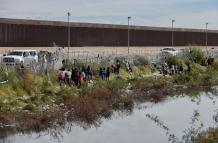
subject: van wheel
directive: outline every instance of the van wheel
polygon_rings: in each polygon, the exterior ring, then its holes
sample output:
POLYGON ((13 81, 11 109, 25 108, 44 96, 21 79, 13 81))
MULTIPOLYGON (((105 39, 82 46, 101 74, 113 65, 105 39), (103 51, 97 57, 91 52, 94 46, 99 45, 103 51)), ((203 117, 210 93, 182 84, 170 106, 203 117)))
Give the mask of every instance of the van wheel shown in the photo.
POLYGON ((37 63, 36 60, 33 60, 32 65, 33 63, 33 67, 36 67, 37 63))
POLYGON ((20 66, 24 66, 24 62, 22 60, 20 64, 22 65, 20 66))

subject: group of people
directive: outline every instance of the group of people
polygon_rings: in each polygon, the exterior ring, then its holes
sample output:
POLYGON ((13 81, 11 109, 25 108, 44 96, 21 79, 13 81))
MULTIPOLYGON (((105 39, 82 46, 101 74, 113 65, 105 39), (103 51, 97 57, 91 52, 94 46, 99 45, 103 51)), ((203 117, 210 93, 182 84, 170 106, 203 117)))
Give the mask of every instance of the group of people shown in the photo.
MULTIPOLYGON (((66 65, 66 61, 64 60, 62 61, 63 67, 64 68, 61 68, 59 72, 58 77, 60 84, 70 85, 68 86, 74 85, 79 86, 83 84, 84 82, 89 81, 93 79, 93 70, 89 64, 86 69, 84 66, 81 68, 68 69, 67 71, 66 65)), ((111 65, 106 67, 100 67, 98 72, 99 74, 99 78, 103 80, 110 80, 110 77, 111 73, 118 75, 120 74, 121 63, 119 59, 117 59, 114 64, 111 65)), ((125 66, 128 73, 131 74, 133 70, 132 67, 129 62, 125 62, 125 66)))
POLYGON ((164 75, 168 74, 172 75, 180 73, 186 73, 184 72, 189 73, 190 73, 192 69, 190 64, 189 63, 185 65, 185 64, 182 63, 181 65, 176 65, 178 64, 173 65, 175 64, 168 65, 166 61, 165 61, 162 66, 162 72, 164 75))
POLYGON ((207 60, 207 65, 213 65, 214 63, 214 58, 210 56, 207 60))
POLYGON ((64 68, 60 69, 58 76, 60 84, 66 84, 70 86, 73 85, 79 86, 83 84, 84 82, 88 80, 92 80, 93 74, 93 73, 92 69, 90 65, 88 65, 86 69, 84 66, 80 69, 74 68, 72 70, 70 69, 66 70, 68 69, 64 68))
POLYGON ((121 65, 119 60, 117 59, 115 64, 113 64, 111 65, 112 71, 113 73, 118 74, 119 74, 121 65))
POLYGON ((110 67, 105 68, 104 66, 104 68, 100 68, 99 71, 99 77, 103 80, 109 80, 110 76, 110 67))
POLYGON ((44 51, 40 51, 38 54, 38 65, 41 70, 52 69, 54 69, 55 65, 55 64, 58 60, 58 56, 56 52, 52 53, 53 52, 44 51))
MULTIPOLYGON (((82 68, 77 68, 69 69, 65 68, 66 66, 66 62, 64 61, 61 63, 63 64, 63 68, 61 68, 59 72, 58 77, 60 84, 70 85, 68 86, 74 85, 79 86, 83 84, 84 82, 89 81, 93 79, 93 70, 91 66, 89 64, 85 69, 84 65, 82 68)), ((112 65, 105 68, 106 67, 100 67, 98 72, 99 74, 99 78, 103 80, 109 80, 110 78, 111 73, 117 74, 117 76, 120 72, 121 65, 119 60, 116 60, 115 64, 112 64, 112 65)), ((128 72, 132 72, 132 69, 129 63, 127 65, 126 63, 127 70, 128 72)))

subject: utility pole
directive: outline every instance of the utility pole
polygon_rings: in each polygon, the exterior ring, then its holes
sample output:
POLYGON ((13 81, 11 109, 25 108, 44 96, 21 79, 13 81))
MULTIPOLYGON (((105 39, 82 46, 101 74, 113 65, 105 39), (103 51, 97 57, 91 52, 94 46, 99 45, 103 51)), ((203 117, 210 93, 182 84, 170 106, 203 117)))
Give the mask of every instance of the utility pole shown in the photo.
POLYGON ((173 18, 172 23, 172 49, 174 46, 174 24, 175 20, 173 18))
POLYGON ((128 17, 128 56, 130 52, 130 21, 131 17, 128 17))
POLYGON ((70 14, 71 16, 70 12, 67 13, 68 17, 68 56, 67 54, 68 57, 67 58, 69 62, 69 56, 70 42, 70 14))
POLYGON ((208 23, 209 25, 208 21, 206 24, 205 33, 205 43, 207 55, 208 55, 208 23))

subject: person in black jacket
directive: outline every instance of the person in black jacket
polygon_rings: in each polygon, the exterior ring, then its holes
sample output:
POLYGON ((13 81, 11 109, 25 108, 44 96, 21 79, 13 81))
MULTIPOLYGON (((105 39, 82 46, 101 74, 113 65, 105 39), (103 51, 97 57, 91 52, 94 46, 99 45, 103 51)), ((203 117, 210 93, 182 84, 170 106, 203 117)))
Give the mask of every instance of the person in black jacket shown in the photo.
POLYGON ((110 76, 110 67, 107 67, 106 74, 106 80, 109 80, 110 76))

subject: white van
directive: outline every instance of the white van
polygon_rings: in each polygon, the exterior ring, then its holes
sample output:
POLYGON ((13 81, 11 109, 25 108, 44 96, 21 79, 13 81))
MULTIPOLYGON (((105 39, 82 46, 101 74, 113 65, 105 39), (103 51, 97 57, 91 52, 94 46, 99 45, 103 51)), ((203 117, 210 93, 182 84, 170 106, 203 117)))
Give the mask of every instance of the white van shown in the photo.
POLYGON ((3 60, 3 64, 8 65, 16 65, 21 64, 19 65, 30 66, 33 62, 34 64, 38 62, 38 56, 36 50, 14 50, 10 52, 5 56, 4 55, 2 62, 3 60))

